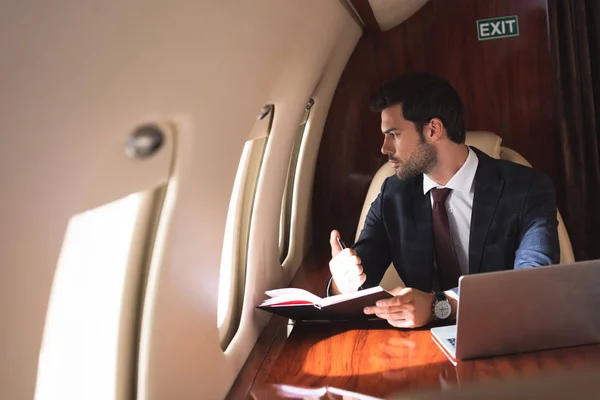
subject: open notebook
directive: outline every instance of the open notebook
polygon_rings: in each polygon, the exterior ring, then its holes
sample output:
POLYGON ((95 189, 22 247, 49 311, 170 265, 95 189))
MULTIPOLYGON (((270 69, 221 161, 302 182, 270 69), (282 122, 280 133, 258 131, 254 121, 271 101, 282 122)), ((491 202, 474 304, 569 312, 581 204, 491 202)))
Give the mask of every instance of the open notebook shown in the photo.
POLYGON ((287 288, 272 290, 264 293, 271 298, 262 302, 258 308, 298 321, 321 321, 367 319, 374 316, 364 314, 363 309, 368 306, 372 306, 381 299, 394 297, 382 288, 378 286, 352 293, 343 294, 322 298, 302 289, 294 288, 287 288))

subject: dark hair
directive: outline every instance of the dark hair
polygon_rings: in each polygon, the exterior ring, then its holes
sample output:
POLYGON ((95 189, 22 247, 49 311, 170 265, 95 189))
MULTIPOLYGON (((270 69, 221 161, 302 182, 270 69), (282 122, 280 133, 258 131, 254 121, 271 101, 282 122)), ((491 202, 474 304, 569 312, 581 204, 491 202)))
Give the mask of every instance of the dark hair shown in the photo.
POLYGON ((465 129, 463 117, 463 104, 457 91, 446 81, 432 74, 420 72, 410 72, 402 75, 381 85, 370 97, 370 109, 377 112, 394 105, 402 103, 402 111, 405 119, 414 123, 417 130, 422 134, 424 125, 434 118, 439 118, 446 129, 449 139, 457 143, 465 143, 465 129))

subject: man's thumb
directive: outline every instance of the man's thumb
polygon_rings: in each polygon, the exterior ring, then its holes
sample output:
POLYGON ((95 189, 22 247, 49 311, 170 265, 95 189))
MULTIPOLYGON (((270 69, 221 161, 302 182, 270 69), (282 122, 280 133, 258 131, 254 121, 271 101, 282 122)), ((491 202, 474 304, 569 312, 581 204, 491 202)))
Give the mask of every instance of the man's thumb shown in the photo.
POLYGON ((330 236, 330 240, 331 252, 332 258, 336 256, 343 250, 340 246, 338 242, 338 238, 340 238, 340 233, 336 230, 332 230, 330 236))

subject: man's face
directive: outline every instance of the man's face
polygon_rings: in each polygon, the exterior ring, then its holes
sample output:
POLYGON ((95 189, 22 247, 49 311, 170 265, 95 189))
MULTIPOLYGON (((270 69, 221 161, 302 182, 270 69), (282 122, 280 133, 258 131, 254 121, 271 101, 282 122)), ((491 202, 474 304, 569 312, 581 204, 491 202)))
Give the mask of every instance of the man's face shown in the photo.
POLYGON ((421 174, 426 174, 432 171, 437 164, 437 150, 435 146, 428 142, 425 135, 429 127, 425 126, 423 129, 423 136, 418 132, 413 122, 405 120, 403 115, 401 103, 387 108, 381 112, 382 121, 381 128, 384 135, 384 141, 381 150, 383 154, 388 156, 389 162, 395 167, 397 176, 401 179, 408 179, 421 174))

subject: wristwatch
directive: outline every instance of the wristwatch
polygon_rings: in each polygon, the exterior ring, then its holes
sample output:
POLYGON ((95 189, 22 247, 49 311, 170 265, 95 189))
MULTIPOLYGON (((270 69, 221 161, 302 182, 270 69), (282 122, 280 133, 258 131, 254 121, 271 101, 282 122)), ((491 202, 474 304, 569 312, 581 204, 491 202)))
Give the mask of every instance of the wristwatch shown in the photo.
POLYGON ((450 317, 452 310, 451 304, 446 297, 443 292, 434 292, 435 298, 432 308, 432 313, 435 320, 444 320, 450 317))

